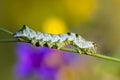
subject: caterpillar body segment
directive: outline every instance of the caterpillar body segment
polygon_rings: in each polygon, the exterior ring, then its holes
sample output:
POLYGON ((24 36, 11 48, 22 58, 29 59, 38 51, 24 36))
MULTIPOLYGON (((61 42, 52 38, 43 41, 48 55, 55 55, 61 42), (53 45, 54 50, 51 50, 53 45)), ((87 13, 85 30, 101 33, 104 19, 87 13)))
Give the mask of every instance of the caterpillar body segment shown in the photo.
POLYGON ((96 47, 94 43, 89 41, 87 41, 79 35, 75 33, 69 32, 71 33, 63 34, 55 34, 43 33, 35 31, 31 29, 25 25, 13 34, 13 37, 16 38, 21 41, 30 43, 36 46, 45 46, 51 48, 55 48, 60 49, 65 46, 67 45, 71 45, 75 46, 78 52, 82 54, 82 53, 85 54, 91 54, 96 53, 96 47))

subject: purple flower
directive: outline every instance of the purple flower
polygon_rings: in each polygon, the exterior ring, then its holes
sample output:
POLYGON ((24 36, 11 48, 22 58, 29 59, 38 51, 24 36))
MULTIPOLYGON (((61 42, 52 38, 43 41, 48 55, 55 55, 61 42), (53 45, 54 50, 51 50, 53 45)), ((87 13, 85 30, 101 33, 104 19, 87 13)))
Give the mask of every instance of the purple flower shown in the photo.
POLYGON ((70 53, 54 49, 47 48, 43 47, 37 47, 27 43, 24 43, 20 42, 22 43, 17 43, 16 48, 17 64, 16 64, 14 69, 16 78, 22 80, 29 80, 29 78, 34 77, 35 77, 41 80, 56 80, 56 76, 59 71, 62 67, 70 64, 70 62, 72 62, 75 57, 77 59, 75 55, 70 53))

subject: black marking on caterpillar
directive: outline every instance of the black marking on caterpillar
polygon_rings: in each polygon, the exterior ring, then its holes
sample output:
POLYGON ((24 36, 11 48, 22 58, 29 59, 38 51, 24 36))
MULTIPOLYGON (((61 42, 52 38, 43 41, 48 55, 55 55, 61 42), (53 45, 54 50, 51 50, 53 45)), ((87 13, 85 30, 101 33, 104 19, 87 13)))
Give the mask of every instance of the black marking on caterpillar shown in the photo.
POLYGON ((16 38, 21 41, 30 43, 36 46, 43 46, 51 48, 55 48, 60 49, 65 46, 67 45, 71 45, 75 46, 79 53, 90 54, 96 53, 96 46, 94 42, 87 41, 84 39, 78 34, 70 32, 66 34, 55 34, 43 33, 35 31, 31 29, 25 25, 13 34, 14 38, 16 38))

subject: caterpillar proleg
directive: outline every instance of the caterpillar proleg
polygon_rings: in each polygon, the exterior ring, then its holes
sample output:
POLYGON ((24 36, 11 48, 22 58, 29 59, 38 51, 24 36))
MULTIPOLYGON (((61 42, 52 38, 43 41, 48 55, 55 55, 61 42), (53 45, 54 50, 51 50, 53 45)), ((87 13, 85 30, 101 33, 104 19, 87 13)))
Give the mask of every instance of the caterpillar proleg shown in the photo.
POLYGON ((28 27, 28 26, 25 25, 13 34, 13 37, 19 40, 20 41, 27 42, 32 44, 36 46, 45 46, 51 48, 61 49, 63 47, 67 45, 71 45, 75 46, 75 47, 79 53, 90 54, 96 53, 96 46, 94 42, 88 41, 87 41, 78 34, 72 32, 64 34, 53 34, 38 32, 33 30, 28 27))

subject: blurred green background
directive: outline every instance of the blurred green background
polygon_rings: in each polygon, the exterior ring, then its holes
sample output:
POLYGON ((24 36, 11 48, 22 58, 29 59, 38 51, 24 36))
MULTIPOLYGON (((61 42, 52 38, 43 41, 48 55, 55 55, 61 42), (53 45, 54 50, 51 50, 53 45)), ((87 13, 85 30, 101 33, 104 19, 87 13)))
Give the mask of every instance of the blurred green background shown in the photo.
MULTIPOLYGON (((65 33, 69 31, 72 32, 78 33, 82 36, 87 40, 89 40, 93 41, 97 43, 98 51, 98 53, 104 54, 106 55, 115 57, 120 58, 120 6, 120 1, 118 0, 32 0, 0 0, 0 27, 2 27, 14 32, 23 25, 25 24, 31 27, 32 29, 44 32, 55 33, 65 33)), ((66 73, 62 73, 65 75, 60 75, 61 77, 57 80, 120 80, 120 63, 112 62, 100 59, 94 58, 89 58, 92 60, 88 62, 84 62, 85 65, 81 65, 77 66, 77 69, 71 69, 67 68, 63 69, 63 72, 66 71, 66 73)), ((12 70, 16 60, 14 52, 14 47, 15 43, 0 43, 0 80, 14 80, 14 77, 12 73, 12 70)), ((10 38, 12 37, 4 33, 0 32, 0 39, 6 38, 10 38)), ((89 57, 84 56, 84 60, 85 60, 89 57)))

